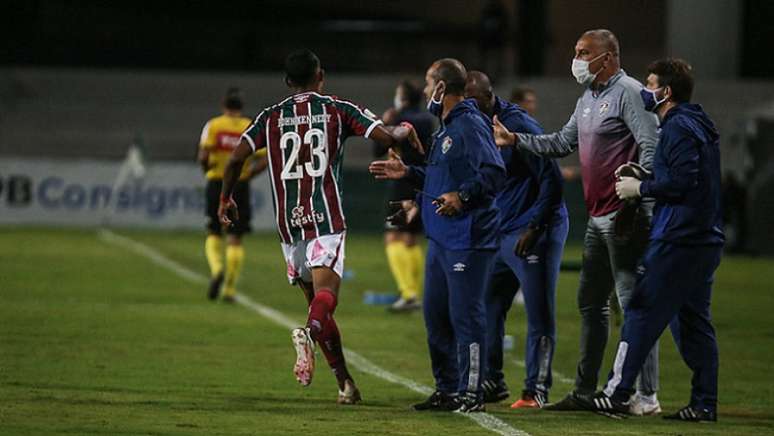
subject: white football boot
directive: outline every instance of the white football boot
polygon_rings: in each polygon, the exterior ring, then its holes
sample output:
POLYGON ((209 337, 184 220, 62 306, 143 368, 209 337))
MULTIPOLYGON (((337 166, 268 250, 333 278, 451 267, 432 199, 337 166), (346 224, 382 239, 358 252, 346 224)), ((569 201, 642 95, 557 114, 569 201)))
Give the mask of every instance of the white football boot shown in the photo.
POLYGON ((339 390, 338 395, 337 403, 344 405, 353 405, 358 403, 362 401, 361 395, 359 391, 352 380, 346 380, 344 384, 344 390, 339 390))
POLYGON ((311 384, 313 375, 315 368, 315 346, 308 328, 299 327, 293 330, 291 335, 294 347, 297 353, 297 357, 294 369, 294 373, 298 382, 303 386, 307 386, 311 384))

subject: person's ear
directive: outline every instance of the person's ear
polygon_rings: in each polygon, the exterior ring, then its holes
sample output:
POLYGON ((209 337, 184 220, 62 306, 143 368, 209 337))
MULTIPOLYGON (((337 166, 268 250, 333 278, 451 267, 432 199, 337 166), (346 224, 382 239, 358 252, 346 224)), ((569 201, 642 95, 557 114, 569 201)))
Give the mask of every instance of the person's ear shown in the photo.
POLYGON ((286 75, 284 79, 285 82, 288 87, 292 87, 293 86, 291 81, 289 77, 289 76, 286 75))
POLYGON ((322 68, 321 67, 318 73, 318 78, 319 82, 323 82, 325 74, 325 70, 322 68))

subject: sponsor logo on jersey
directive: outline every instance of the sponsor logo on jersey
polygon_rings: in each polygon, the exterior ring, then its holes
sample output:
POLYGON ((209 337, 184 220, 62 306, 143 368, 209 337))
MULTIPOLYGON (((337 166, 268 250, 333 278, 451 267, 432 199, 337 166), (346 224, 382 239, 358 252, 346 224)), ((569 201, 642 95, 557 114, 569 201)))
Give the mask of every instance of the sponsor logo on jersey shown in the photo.
POLYGON ((446 154, 451 147, 452 145, 452 138, 448 136, 443 140, 441 149, 443 154, 446 154))
POLYGON ((313 223, 319 224, 324 222, 325 218, 324 214, 320 212, 311 211, 313 212, 306 214, 304 206, 300 205, 293 208, 291 212, 292 217, 290 221, 290 225, 294 227, 301 227, 306 224, 313 223))

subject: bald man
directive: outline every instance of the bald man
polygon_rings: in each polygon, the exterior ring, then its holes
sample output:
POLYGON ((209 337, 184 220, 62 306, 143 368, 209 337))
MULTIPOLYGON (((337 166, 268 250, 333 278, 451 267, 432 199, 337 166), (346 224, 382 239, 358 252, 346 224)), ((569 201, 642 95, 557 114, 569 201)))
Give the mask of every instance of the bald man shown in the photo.
MULTIPOLYGON (((558 132, 538 135, 510 132, 501 124, 495 124, 495 136, 499 146, 514 146, 547 157, 563 157, 579 150, 585 201, 589 215, 584 241, 583 261, 578 294, 578 302, 582 320, 580 356, 574 390, 562 401, 546 406, 552 410, 583 410, 584 400, 596 391, 599 373, 609 332, 609 298, 614 287, 622 308, 626 308, 634 291, 636 266, 646 247, 652 203, 641 204, 639 200, 626 201, 619 199, 615 192, 616 168, 631 161, 650 169, 658 137, 656 117, 645 110, 640 93, 644 86, 621 70, 618 40, 610 30, 598 29, 585 32, 577 41, 571 70, 574 77, 585 88, 567 124, 558 132)), ((658 360, 656 344, 644 364, 632 403, 632 413, 636 415, 661 413, 656 393, 658 388, 658 360)))
MULTIPOLYGON (((486 293, 487 313, 488 375, 484 385, 487 401, 500 401, 509 395, 503 372, 503 353, 502 342, 506 317, 519 286, 523 291, 528 324, 524 358, 526 370, 523 392, 510 408, 540 408, 546 403, 552 383, 551 365, 555 347, 555 294, 562 254, 569 227, 567 211, 562 196, 563 181, 558 166, 553 160, 509 147, 500 150, 508 174, 503 188, 497 195, 496 202, 500 215, 500 245, 493 269, 493 275, 486 293)), ((476 99, 480 109, 490 119, 496 116, 511 132, 542 134, 542 128, 523 108, 495 96, 489 79, 483 72, 470 71, 465 91, 466 97, 476 99)))
POLYGON ((505 176, 505 168, 492 136, 491 122, 480 112, 475 99, 464 99, 467 71, 456 59, 441 59, 432 64, 426 74, 425 93, 432 112, 442 118, 441 127, 434 134, 432 144, 426 154, 426 166, 407 166, 397 159, 373 162, 369 169, 379 179, 398 179, 406 177, 421 189, 418 202, 428 243, 426 259, 423 309, 436 391, 425 401, 414 406, 416 410, 451 410, 464 413, 485 411, 482 383, 486 374, 486 314, 484 295, 499 242, 499 220, 495 197, 505 176))

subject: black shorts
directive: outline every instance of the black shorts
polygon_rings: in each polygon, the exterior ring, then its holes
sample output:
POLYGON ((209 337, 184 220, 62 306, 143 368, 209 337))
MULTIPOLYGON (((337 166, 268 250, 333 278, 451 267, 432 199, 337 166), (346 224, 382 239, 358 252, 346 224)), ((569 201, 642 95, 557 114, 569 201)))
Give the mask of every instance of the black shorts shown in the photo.
MULTIPOLYGON (((416 192, 412 184, 404 180, 399 180, 395 181, 391 181, 389 188, 388 197, 389 201, 412 200, 416 200, 416 192)), ((421 234, 423 230, 420 214, 411 223, 395 225, 385 220, 385 230, 390 231, 406 232, 416 234, 421 234)), ((398 211, 399 207, 390 207, 388 203, 385 217, 388 217, 398 211)))
MULTIPOLYGON (((249 183, 246 181, 238 181, 234 187, 232 196, 237 204, 239 219, 234 221, 232 225, 225 229, 227 234, 240 236, 251 231, 250 225, 251 217, 251 203, 249 183)), ((217 213, 220 202, 220 197, 222 186, 222 180, 208 180, 206 187, 206 210, 207 222, 206 226, 209 232, 213 234, 222 234, 223 229, 219 221, 217 213)))

